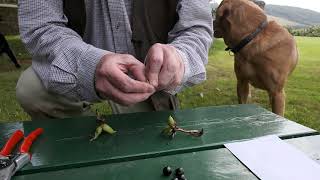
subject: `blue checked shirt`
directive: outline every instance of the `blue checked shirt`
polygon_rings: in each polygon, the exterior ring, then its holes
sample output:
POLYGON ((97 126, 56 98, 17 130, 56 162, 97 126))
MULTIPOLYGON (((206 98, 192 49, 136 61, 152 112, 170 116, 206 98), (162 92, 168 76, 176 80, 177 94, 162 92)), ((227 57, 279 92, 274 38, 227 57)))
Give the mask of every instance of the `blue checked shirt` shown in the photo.
MULTIPOLYGON (((98 63, 104 55, 111 52, 120 53, 125 53, 134 55, 134 49, 131 40, 132 33, 130 25, 130 21, 132 8, 132 0, 86 0, 87 24, 84 37, 83 39, 74 31, 66 27, 67 19, 63 12, 63 0, 20 0, 18 4, 19 24, 21 37, 27 48, 33 57, 32 66, 40 78, 43 84, 48 91, 60 94, 76 100, 83 100, 93 102, 99 100, 95 90, 94 81, 95 70, 98 63)), ((179 92, 185 87, 189 87, 199 83, 206 79, 205 65, 208 60, 208 50, 211 44, 213 32, 211 13, 208 0, 180 0, 177 7, 177 11, 179 15, 179 21, 169 33, 168 42, 176 48, 184 62, 185 71, 182 85, 172 92, 172 94, 179 92)))

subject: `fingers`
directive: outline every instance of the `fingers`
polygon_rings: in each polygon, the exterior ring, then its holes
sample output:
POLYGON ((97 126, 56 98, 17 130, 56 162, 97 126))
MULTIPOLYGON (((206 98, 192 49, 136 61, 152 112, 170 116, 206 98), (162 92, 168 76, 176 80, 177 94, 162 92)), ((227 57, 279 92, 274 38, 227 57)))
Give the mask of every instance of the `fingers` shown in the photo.
POLYGON ((183 77, 184 71, 184 65, 178 53, 174 47, 169 45, 155 44, 150 49, 147 56, 146 63, 147 61, 146 71, 146 75, 151 85, 152 85, 158 90, 169 89, 167 88, 173 89, 181 83, 183 77))
POLYGON ((153 86, 145 82, 142 82, 134 79, 130 77, 122 71, 117 68, 115 68, 107 74, 107 77, 111 84, 118 89, 124 92, 129 93, 151 93, 155 91, 153 86))
POLYGON ((162 90, 173 89, 180 84, 183 75, 184 69, 183 63, 175 48, 169 45, 155 44, 149 50, 146 60, 147 64, 146 67, 139 61, 130 55, 116 54, 108 54, 103 57, 97 67, 95 77, 96 90, 102 98, 110 99, 122 105, 131 105, 145 100, 155 92, 155 89, 162 90))
POLYGON ((102 92, 103 97, 107 97, 115 102, 119 103, 119 104, 127 106, 141 102, 147 99, 153 94, 151 93, 125 93, 121 91, 115 87, 110 83, 106 80, 105 79, 104 83, 100 84, 101 85, 96 88, 101 90, 99 91, 102 92))
POLYGON ((131 72, 135 79, 137 79, 139 81, 143 82, 147 82, 147 79, 145 75, 145 68, 144 64, 140 63, 142 64, 137 65, 133 65, 129 67, 129 71, 131 72))
POLYGON ((153 86, 147 83, 141 81, 146 81, 146 78, 144 76, 144 65, 133 57, 134 56, 128 55, 121 55, 119 54, 113 57, 115 58, 112 60, 116 62, 112 63, 107 63, 106 67, 102 68, 104 69, 103 74, 113 86, 114 87, 123 92, 128 93, 153 93, 155 90, 153 86), (128 72, 133 74, 137 79, 137 80, 134 79, 128 76, 128 72), (107 67, 108 71, 104 71, 107 67))
POLYGON ((103 98, 112 100, 120 104, 125 105, 129 105, 144 101, 149 97, 155 92, 155 88, 151 85, 145 82, 146 78, 144 74, 145 69, 144 65, 132 56, 131 55, 113 54, 108 54, 103 57, 98 65, 96 69, 95 76, 95 85, 97 93, 103 98), (133 75, 134 78, 132 78, 128 75, 133 75))
POLYGON ((164 52, 164 59, 166 59, 159 74, 159 78, 158 89, 160 90, 165 89, 172 84, 175 80, 175 75, 177 70, 177 66, 175 62, 174 64, 174 55, 171 50, 170 51, 169 49, 164 52))
POLYGON ((146 68, 147 70, 146 75, 149 81, 149 83, 155 87, 158 87, 158 80, 160 71, 163 64, 163 60, 164 56, 162 49, 162 45, 158 44, 155 44, 150 48, 148 53, 147 56, 147 64, 146 68))

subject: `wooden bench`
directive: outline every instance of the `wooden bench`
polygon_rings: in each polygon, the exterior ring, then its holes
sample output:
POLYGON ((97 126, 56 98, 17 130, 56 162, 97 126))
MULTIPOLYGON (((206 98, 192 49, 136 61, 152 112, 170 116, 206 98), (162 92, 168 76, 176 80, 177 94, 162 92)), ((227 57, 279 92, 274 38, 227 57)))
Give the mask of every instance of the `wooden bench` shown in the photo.
POLYGON ((102 134, 95 142, 89 142, 89 135, 93 134, 96 124, 96 117, 83 117, 59 120, 25 122, 6 124, 0 124, 0 147, 4 142, 16 129, 22 129, 27 134, 36 128, 40 127, 44 128, 44 133, 35 143, 32 147, 33 156, 30 164, 17 173, 13 179, 36 180, 44 179, 48 180, 55 179, 96 179, 113 179, 122 180, 135 179, 139 180, 144 179, 172 179, 161 176, 163 167, 169 165, 174 168, 183 167, 189 180, 198 179, 204 180, 215 179, 258 179, 223 146, 224 143, 274 134, 300 149, 313 159, 319 162, 320 156, 320 137, 316 131, 276 115, 260 107, 253 105, 238 105, 234 106, 226 106, 199 108, 172 112, 160 112, 140 113, 108 116, 108 124, 118 131, 115 135, 102 134), (204 129, 204 135, 200 138, 191 137, 183 134, 177 134, 173 141, 159 134, 165 126, 169 115, 173 115, 180 126, 190 129, 204 129))

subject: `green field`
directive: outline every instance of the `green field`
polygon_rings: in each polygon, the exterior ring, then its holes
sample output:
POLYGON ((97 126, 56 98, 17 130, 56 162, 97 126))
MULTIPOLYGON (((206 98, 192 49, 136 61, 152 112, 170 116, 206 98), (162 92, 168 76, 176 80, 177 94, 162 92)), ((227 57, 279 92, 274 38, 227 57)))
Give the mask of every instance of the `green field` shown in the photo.
MULTIPOLYGON (((299 63, 296 69, 290 77, 286 87, 286 92, 287 100, 285 117, 307 126, 320 131, 320 42, 320 38, 296 37, 298 44, 300 55, 299 63)), ((210 51, 209 63, 207 67, 207 81, 200 85, 186 90, 179 95, 181 102, 183 108, 188 108, 204 106, 213 106, 220 105, 237 104, 236 87, 236 81, 233 69, 233 57, 229 56, 224 50, 224 45, 221 39, 215 41, 214 45, 210 51)), ((6 57, 2 56, 0 59, 0 122, 6 122, 20 120, 29 120, 28 115, 24 113, 15 100, 15 85, 21 71, 16 70, 6 57)), ((17 55, 23 65, 23 69, 30 65, 30 58, 28 54, 24 49, 18 37, 8 37, 10 43, 17 55)), ((261 90, 252 88, 252 97, 250 100, 251 103, 258 104, 270 110, 267 93, 261 90)), ((105 113, 110 113, 110 108, 103 104, 99 104, 94 107, 105 113)))

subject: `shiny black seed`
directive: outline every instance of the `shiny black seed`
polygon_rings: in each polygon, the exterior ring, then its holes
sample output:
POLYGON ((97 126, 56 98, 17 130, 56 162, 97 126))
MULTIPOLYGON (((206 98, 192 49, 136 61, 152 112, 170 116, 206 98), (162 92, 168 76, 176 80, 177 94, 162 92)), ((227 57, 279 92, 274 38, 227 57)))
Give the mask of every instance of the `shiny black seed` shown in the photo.
POLYGON ((179 176, 178 179, 179 180, 187 180, 184 174, 183 174, 179 176))
POLYGON ((178 178, 179 177, 184 174, 184 172, 183 168, 178 168, 175 170, 175 174, 178 178))
POLYGON ((180 180, 176 177, 171 180, 180 180))
POLYGON ((172 170, 170 166, 167 166, 163 168, 163 175, 166 176, 170 176, 172 172, 172 170))

